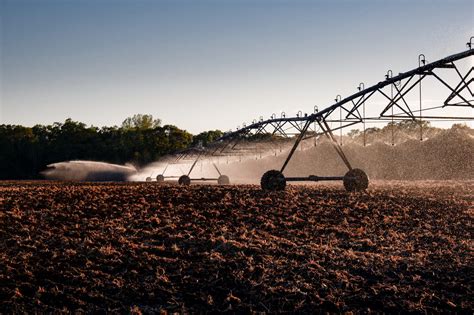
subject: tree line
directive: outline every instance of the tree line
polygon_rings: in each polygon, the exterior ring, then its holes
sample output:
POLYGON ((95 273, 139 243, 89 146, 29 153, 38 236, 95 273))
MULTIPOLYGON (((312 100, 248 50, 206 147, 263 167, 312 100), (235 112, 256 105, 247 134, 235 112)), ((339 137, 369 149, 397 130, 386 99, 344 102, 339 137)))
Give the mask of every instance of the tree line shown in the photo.
MULTIPOLYGON (((142 115, 138 114, 124 120, 120 127, 106 127, 98 128, 68 119, 63 123, 55 123, 51 125, 37 125, 33 127, 26 127, 18 125, 0 125, 0 179, 36 179, 41 178, 40 172, 46 169, 47 165, 58 162, 74 160, 87 160, 100 161, 118 164, 131 163, 139 167, 154 161, 168 154, 197 145, 206 146, 224 134, 218 130, 211 130, 194 135, 173 125, 162 125, 160 119, 155 119, 150 115, 142 115)), ((382 128, 367 128, 365 132, 355 129, 347 133, 346 137, 357 143, 369 142, 380 141, 388 143, 393 141, 402 142, 409 138, 418 137, 420 130, 420 123, 415 121, 402 121, 390 123, 382 128)), ((430 126, 429 122, 423 121, 422 128, 423 134, 429 138, 439 133, 440 129, 430 126)), ((283 140, 268 134, 262 134, 247 137, 246 140, 265 141, 283 140)), ((472 135, 474 131, 464 124, 454 124, 450 130, 467 132, 472 135)))
POLYGON ((34 179, 41 178, 40 174, 50 163, 73 160, 92 160, 120 164, 131 163, 137 166, 141 166, 154 161, 167 154, 195 145, 199 143, 205 145, 221 136, 222 132, 218 130, 204 132, 195 136, 188 132, 172 125, 161 125, 160 119, 155 119, 150 115, 135 115, 124 120, 121 126, 99 128, 68 119, 63 123, 55 123, 51 125, 36 125, 32 127, 26 127, 18 125, 0 125, 0 179, 34 179))

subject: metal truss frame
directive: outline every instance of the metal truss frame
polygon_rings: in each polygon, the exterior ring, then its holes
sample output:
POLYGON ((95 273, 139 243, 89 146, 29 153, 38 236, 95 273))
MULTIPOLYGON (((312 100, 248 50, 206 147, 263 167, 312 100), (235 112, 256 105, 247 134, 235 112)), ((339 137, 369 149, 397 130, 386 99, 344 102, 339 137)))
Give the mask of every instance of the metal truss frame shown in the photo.
MULTIPOLYGON (((273 113, 269 119, 265 120, 261 117, 248 125, 244 124, 235 131, 225 133, 221 138, 205 147, 195 147, 178 152, 171 163, 192 163, 187 176, 190 176, 198 160, 211 157, 255 154, 259 152, 259 147, 250 145, 252 139, 260 138, 270 139, 286 139, 294 142, 279 172, 283 173, 301 141, 315 137, 326 136, 330 141, 350 172, 353 168, 342 150, 342 139, 338 144, 334 131, 339 131, 342 138, 342 129, 361 123, 364 127, 364 146, 365 144, 365 122, 380 121, 391 122, 405 120, 416 121, 420 123, 420 139, 423 139, 422 121, 439 120, 464 121, 474 120, 473 116, 462 117, 458 116, 443 116, 426 114, 430 111, 448 107, 467 107, 474 108, 474 95, 472 85, 474 81, 474 66, 463 75, 455 62, 474 56, 474 50, 473 37, 471 37, 467 50, 427 64, 425 57, 422 53, 418 58, 419 66, 412 70, 393 76, 391 69, 386 73, 385 80, 366 88, 362 82, 358 87, 359 91, 343 99, 339 94, 336 98, 335 103, 319 111, 316 105, 312 114, 304 114, 300 111, 295 117, 288 117, 284 112, 278 117, 273 113), (422 85, 429 77, 444 86, 449 92, 441 106, 422 108, 422 85), (386 101, 378 116, 366 117, 366 104, 377 96, 386 101), (457 84, 449 83, 443 76, 442 71, 448 70, 456 75, 459 80, 457 84), (407 99, 407 94, 419 89, 419 104, 411 104, 407 99), (389 86, 390 94, 385 90, 389 86)), ((307 177, 285 178, 288 181, 342 180, 343 176, 322 177, 311 175, 307 177)), ((218 167, 213 163, 219 175, 222 175, 218 167)), ((199 180, 209 180, 203 178, 199 180)))

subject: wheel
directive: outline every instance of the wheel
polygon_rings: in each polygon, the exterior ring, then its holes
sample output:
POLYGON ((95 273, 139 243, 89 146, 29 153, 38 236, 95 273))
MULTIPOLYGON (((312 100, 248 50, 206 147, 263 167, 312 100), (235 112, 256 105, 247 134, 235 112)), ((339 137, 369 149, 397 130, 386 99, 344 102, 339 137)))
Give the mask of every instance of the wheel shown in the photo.
POLYGON ((164 176, 160 174, 159 176, 158 174, 156 178, 157 182, 163 182, 164 180, 164 176))
POLYGON ((151 182, 152 180, 152 178, 151 177, 147 177, 146 180, 146 182, 151 182))
POLYGON ((226 185, 230 184, 230 180, 228 176, 226 175, 220 175, 218 179, 218 184, 221 185, 226 185))
POLYGON ((261 186, 263 190, 272 191, 281 191, 285 189, 286 185, 286 180, 284 176, 280 171, 276 170, 270 170, 263 174, 262 178, 261 179, 261 186))
POLYGON ((369 180, 365 172, 360 169, 352 169, 345 174, 343 181, 344 186, 346 190, 347 191, 351 192, 360 191, 367 189, 369 182, 369 180))
POLYGON ((191 179, 186 175, 181 175, 183 176, 179 177, 178 183, 181 185, 185 185, 186 186, 190 185, 191 181, 191 179))

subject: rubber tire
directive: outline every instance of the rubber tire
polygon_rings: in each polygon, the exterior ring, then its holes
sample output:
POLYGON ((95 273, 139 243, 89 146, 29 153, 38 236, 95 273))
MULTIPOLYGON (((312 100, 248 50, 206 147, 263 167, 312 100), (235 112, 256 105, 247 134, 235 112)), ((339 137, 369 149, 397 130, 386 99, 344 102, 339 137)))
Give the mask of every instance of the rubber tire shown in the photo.
POLYGON ((218 179, 218 184, 221 185, 226 185, 230 184, 230 180, 228 176, 226 175, 220 175, 218 179))
POLYGON ((263 174, 263 175, 261 179, 261 187, 263 190, 270 191, 281 191, 285 190, 286 184, 286 180, 284 176, 280 171, 276 170, 270 170, 263 174))
POLYGON ((186 175, 182 175, 178 180, 178 182, 180 185, 189 186, 191 182, 191 179, 186 175))
POLYGON ((160 174, 159 176, 158 174, 156 178, 157 182, 163 182, 164 180, 164 176, 160 174))
POLYGON ((345 175, 343 181, 344 186, 347 192, 354 192, 363 191, 367 189, 369 184, 369 180, 365 172, 360 169, 355 169, 348 171, 345 175))
POLYGON ((150 177, 146 177, 146 182, 151 182, 152 180, 152 178, 150 177))

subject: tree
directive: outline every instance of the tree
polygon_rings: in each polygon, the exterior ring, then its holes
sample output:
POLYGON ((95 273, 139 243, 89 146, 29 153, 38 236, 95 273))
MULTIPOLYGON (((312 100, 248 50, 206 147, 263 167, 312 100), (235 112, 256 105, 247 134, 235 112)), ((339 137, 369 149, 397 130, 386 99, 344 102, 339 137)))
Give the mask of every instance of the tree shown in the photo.
POLYGON ((167 135, 169 148, 168 152, 172 152, 172 151, 186 148, 190 146, 191 145, 193 136, 185 130, 182 130, 172 125, 166 125, 163 127, 166 137, 167 135))
POLYGON ((198 145, 207 146, 207 144, 212 142, 216 140, 221 137, 222 137, 223 133, 222 131, 218 130, 212 130, 208 131, 202 132, 195 136, 193 136, 192 145, 198 145))
POLYGON ((361 131, 358 129, 353 129, 351 130, 347 133, 347 136, 352 139, 355 139, 361 135, 361 131))
POLYGON ((416 130, 420 128, 420 124, 423 129, 430 128, 430 122, 428 121, 423 120, 422 119, 421 124, 419 120, 403 120, 397 123, 398 127, 402 130, 411 131, 416 130))
POLYGON ((126 130, 135 129, 145 130, 148 129, 153 129, 160 126, 161 124, 161 120, 159 119, 153 119, 152 115, 135 114, 134 116, 126 118, 122 123, 122 128, 126 130))
POLYGON ((464 131, 468 131, 470 130, 469 126, 465 123, 456 123, 452 125, 451 129, 456 131, 460 130, 464 131))

